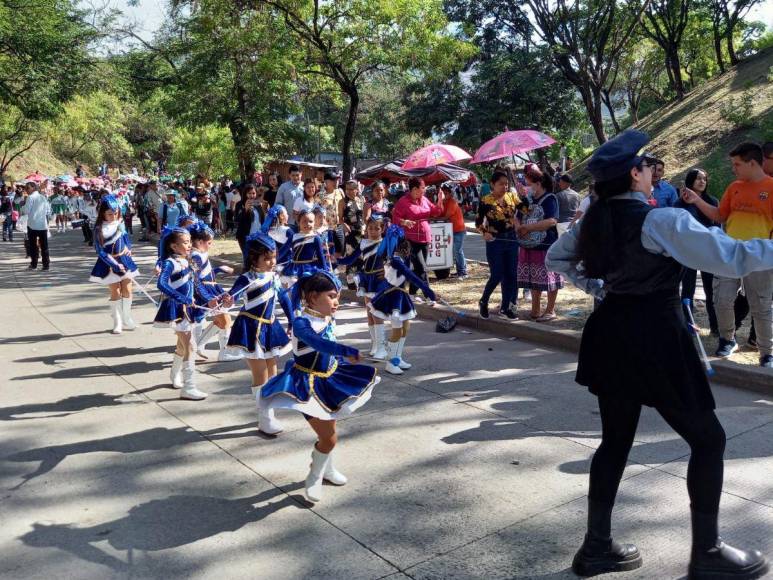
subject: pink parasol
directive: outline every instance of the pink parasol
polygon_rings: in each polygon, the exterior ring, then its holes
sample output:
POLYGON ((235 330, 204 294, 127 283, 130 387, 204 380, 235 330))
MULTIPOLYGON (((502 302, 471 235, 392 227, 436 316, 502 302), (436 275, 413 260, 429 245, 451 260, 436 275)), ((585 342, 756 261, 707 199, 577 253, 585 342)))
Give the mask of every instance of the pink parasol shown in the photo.
POLYGON ((35 172, 25 177, 25 181, 32 181, 38 183, 43 182, 43 181, 48 178, 44 175, 39 173, 40 172, 35 172))
POLYGON ((402 166, 402 170, 423 169, 443 164, 453 163, 470 159, 471 155, 457 146, 442 144, 433 144, 422 148, 409 155, 402 166))
POLYGON ((483 163, 492 161, 503 158, 509 157, 549 146, 557 142, 552 138, 545 134, 535 130, 517 130, 515 131, 507 131, 488 141, 479 148, 472 160, 471 163, 483 163))

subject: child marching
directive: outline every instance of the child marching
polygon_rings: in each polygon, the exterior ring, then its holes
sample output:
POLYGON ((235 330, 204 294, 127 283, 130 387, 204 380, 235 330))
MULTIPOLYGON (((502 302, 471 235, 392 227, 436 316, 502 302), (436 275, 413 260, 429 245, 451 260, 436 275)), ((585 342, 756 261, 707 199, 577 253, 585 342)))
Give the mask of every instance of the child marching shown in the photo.
POLYGON ((123 329, 133 330, 137 327, 131 315, 132 297, 132 282, 139 272, 131 256, 131 243, 129 237, 121 227, 122 221, 118 202, 114 196, 105 196, 100 203, 97 213, 94 234, 94 243, 98 257, 97 262, 91 272, 90 281, 109 286, 110 294, 110 309, 113 322, 112 334, 120 334, 123 329))
MULTIPOLYGON (((192 246, 191 261, 196 278, 195 293, 196 303, 200 306, 205 306, 213 300, 218 301, 225 293, 224 289, 216 282, 216 273, 233 273, 232 269, 226 266, 212 267, 209 258, 209 252, 212 246, 214 238, 214 231, 202 222, 197 222, 187 227, 190 233, 192 246)), ((207 329, 202 331, 200 336, 197 332, 196 344, 197 354, 206 359, 205 346, 210 339, 217 334, 219 346, 219 351, 217 360, 221 362, 238 360, 242 357, 228 352, 227 342, 231 325, 231 316, 226 312, 216 313, 207 329)))
MULTIPOLYGON (((278 275, 274 270, 276 262, 276 242, 262 231, 246 237, 243 271, 228 294, 227 303, 243 294, 244 303, 235 320, 227 343, 229 347, 242 349, 245 353, 244 357, 252 374, 252 395, 257 398, 259 390, 269 379, 277 374, 277 358, 291 350, 290 339, 276 316, 276 305, 280 304, 292 325, 293 315, 287 291, 281 288, 278 275)), ((283 430, 281 424, 275 419, 273 409, 260 409, 259 429, 268 435, 276 435, 283 430)))
POLYGON ((391 374, 403 374, 404 370, 410 369, 412 365, 403 359, 403 351, 409 328, 409 321, 417 315, 409 293, 405 286, 409 282, 422 290, 426 297, 433 301, 438 298, 427 284, 410 270, 407 260, 410 255, 410 247, 400 227, 391 224, 387 229, 377 253, 384 258, 384 277, 386 282, 374 297, 368 307, 373 317, 390 322, 391 332, 387 345, 387 363, 384 369, 391 374))
POLYGON ((262 409, 290 408, 302 413, 318 437, 313 449, 310 470, 305 481, 305 497, 311 502, 321 501, 323 479, 335 485, 345 485, 348 479, 334 468, 332 452, 337 443, 336 420, 349 415, 368 401, 379 379, 373 367, 357 364, 361 359, 358 349, 339 344, 335 340, 332 318, 338 309, 340 283, 334 275, 326 271, 304 274, 298 282, 304 309, 293 321, 293 360, 288 361, 284 371, 264 385, 259 393, 259 404, 262 409))
POLYGON ((326 249, 321 237, 314 231, 315 219, 312 209, 301 208, 298 212, 298 219, 299 233, 295 234, 292 239, 291 261, 282 269, 282 283, 287 287, 292 286, 303 274, 310 274, 320 270, 331 271, 331 266, 328 258, 326 249))
MULTIPOLYGON (((204 312, 195 308, 194 293, 194 275, 189 260, 191 249, 191 235, 183 228, 165 228, 160 241, 161 269, 158 279, 157 286, 164 296, 159 306, 153 326, 171 328, 176 334, 177 342, 171 370, 171 382, 173 387, 181 389, 180 399, 201 400, 208 396, 196 387, 194 353, 195 345, 192 340, 192 329, 204 317, 204 312)), ((213 307, 217 303, 213 299, 213 307)))
POLYGON ((261 231, 269 236, 275 241, 277 254, 275 270, 281 274, 284 267, 290 259, 292 247, 293 230, 287 225, 289 217, 286 209, 280 204, 276 204, 267 213, 264 221, 261 226, 261 231))
POLYGON ((364 298, 368 324, 368 329, 371 342, 370 355, 373 359, 382 360, 387 358, 386 341, 386 331, 383 319, 374 315, 369 306, 370 302, 385 285, 384 270, 384 254, 379 252, 384 228, 384 223, 380 216, 372 214, 366 226, 366 238, 360 241, 359 247, 351 255, 338 259, 338 264, 346 266, 359 262, 358 269, 353 278, 357 287, 357 295, 364 298))

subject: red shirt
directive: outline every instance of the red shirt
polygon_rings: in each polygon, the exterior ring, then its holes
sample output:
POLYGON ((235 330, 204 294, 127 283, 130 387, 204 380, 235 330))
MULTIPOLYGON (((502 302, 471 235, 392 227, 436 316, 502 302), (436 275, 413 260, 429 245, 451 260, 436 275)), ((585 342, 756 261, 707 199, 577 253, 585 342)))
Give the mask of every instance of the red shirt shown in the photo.
POLYGON ((466 231, 466 225, 465 225, 463 213, 458 203, 455 199, 449 197, 444 200, 445 213, 444 211, 444 217, 450 221, 451 220, 453 233, 457 233, 466 231))
POLYGON ((428 243, 431 239, 431 229, 427 220, 431 218, 443 216, 443 210, 431 202, 422 195, 417 201, 413 201, 409 193, 405 193, 396 203, 392 213, 392 221, 397 225, 401 226, 401 220, 408 220, 416 222, 412 228, 403 228, 406 238, 410 241, 418 243, 428 243))

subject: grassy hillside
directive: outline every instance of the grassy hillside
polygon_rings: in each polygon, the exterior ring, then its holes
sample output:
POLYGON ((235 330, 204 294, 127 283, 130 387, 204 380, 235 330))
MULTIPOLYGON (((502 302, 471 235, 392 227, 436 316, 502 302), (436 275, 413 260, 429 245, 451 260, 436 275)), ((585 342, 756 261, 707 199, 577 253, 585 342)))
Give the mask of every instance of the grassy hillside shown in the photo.
POLYGON ((8 175, 11 180, 20 180, 37 170, 46 175, 74 174, 75 167, 74 164, 63 161, 54 156, 49 149, 45 141, 42 141, 37 143, 29 150, 14 160, 9 168, 8 175))
MULTIPOLYGON (((649 134, 651 138, 648 150, 666 162, 666 175, 674 185, 681 185, 684 176, 691 167, 703 167, 709 172, 709 191, 718 197, 733 178, 727 154, 738 143, 750 140, 760 142, 773 139, 773 49, 769 49, 744 61, 736 67, 693 90, 683 101, 670 104, 654 112, 643 119, 635 127, 649 134), (724 118, 720 109, 734 102, 737 106, 746 92, 751 99, 751 109, 749 115, 744 115, 743 127, 724 118)), ((577 176, 587 179, 584 169, 585 162, 576 169, 577 176)))

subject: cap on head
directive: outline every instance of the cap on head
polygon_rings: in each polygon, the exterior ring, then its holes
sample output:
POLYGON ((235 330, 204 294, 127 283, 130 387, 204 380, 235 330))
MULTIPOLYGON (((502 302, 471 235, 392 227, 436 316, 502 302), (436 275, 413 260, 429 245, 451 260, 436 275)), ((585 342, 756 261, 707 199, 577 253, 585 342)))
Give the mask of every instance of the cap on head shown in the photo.
POLYGON ((595 151, 588 165, 588 170, 596 181, 607 181, 621 176, 627 173, 645 159, 651 159, 651 157, 642 152, 642 148, 649 142, 649 138, 645 133, 635 130, 626 130, 602 145, 595 151))

